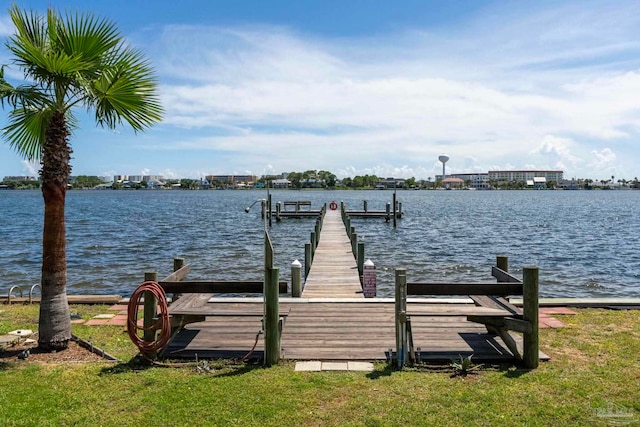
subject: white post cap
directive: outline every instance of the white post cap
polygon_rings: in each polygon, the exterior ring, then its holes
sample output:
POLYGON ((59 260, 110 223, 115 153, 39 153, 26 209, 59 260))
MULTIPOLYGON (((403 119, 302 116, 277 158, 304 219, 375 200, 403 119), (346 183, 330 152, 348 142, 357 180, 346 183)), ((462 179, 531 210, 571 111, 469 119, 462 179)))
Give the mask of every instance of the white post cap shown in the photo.
POLYGON ((364 264, 364 266, 375 266, 375 264, 369 259, 367 259, 364 264))
POLYGON ((297 260, 297 259, 293 261, 291 265, 292 268, 301 268, 302 266, 302 265, 299 260, 297 260))

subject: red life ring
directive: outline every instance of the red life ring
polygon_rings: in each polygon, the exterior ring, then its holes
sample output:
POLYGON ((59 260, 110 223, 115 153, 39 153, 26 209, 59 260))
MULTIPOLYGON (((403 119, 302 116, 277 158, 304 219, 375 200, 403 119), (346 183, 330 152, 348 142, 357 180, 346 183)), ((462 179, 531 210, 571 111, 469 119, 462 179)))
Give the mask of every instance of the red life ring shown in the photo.
POLYGON ((330 209, 332 210, 336 210, 338 207, 337 203, 334 201, 332 201, 329 205, 330 209))

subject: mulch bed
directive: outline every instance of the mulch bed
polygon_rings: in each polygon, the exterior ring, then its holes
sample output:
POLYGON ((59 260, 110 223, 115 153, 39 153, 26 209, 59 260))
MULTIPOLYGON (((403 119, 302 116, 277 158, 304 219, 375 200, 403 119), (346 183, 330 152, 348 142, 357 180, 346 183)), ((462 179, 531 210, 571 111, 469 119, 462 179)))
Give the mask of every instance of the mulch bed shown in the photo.
MULTIPOLYGON (((66 350, 55 352, 44 352, 37 347, 37 343, 26 344, 22 343, 8 347, 4 349, 0 349, 0 363, 13 362, 25 363, 34 362, 44 363, 79 362, 103 362, 107 360, 83 347, 76 342, 71 340, 66 350), (29 350, 28 356, 24 359, 18 358, 25 350, 29 350)), ((37 333, 32 339, 37 340, 37 333)))

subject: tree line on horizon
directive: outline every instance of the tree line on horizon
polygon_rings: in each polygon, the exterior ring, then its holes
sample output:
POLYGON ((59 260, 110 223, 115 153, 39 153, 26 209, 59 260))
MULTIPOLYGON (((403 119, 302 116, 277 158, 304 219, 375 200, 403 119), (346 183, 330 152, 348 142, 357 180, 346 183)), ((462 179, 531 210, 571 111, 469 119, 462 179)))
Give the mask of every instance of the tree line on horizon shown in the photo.
MULTIPOLYGON (((326 171, 308 170, 304 172, 292 172, 287 175, 287 179, 291 182, 291 189, 310 189, 314 188, 331 189, 369 189, 374 188, 383 180, 375 175, 360 175, 339 179, 332 172, 326 171)), ((591 189, 598 188, 609 189, 611 184, 617 182, 621 187, 640 188, 637 176, 633 180, 621 179, 616 180, 613 175, 611 179, 595 180, 582 178, 570 180, 575 183, 575 188, 584 189, 591 189)), ((398 179, 402 184, 397 186, 398 189, 432 189, 442 187, 441 179, 418 180, 414 177, 404 179, 398 179)), ((104 184, 104 180, 98 176, 79 175, 69 180, 69 189, 91 189, 104 184)), ((203 190, 202 181, 198 179, 183 178, 166 180, 163 187, 167 189, 177 187, 186 190, 203 190)), ((40 189, 40 180, 29 179, 31 180, 9 180, 0 182, 0 185, 12 190, 31 189, 40 189)), ((496 180, 489 180, 488 184, 493 189, 512 190, 525 189, 527 185, 523 181, 500 182, 496 180)), ((146 183, 133 183, 126 185, 120 182, 113 182, 110 187, 115 190, 126 189, 147 189, 146 183)), ((272 185, 273 181, 281 179, 281 175, 264 175, 258 179, 258 183, 262 189, 272 185)), ((206 189, 234 188, 234 183, 223 181, 212 181, 206 189)), ((554 181, 550 181, 545 184, 548 189, 557 188, 558 184, 554 181)), ((471 181, 467 180, 464 184, 465 188, 471 186, 471 181)))

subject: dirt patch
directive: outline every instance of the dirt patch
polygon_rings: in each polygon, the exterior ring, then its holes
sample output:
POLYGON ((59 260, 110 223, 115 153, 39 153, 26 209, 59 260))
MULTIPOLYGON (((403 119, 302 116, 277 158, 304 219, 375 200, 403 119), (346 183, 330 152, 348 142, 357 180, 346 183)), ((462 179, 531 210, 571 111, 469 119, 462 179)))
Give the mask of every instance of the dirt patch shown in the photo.
MULTIPOLYGON (((37 347, 37 342, 29 344, 20 343, 0 350, 0 363, 5 362, 30 362, 49 363, 72 362, 103 362, 107 360, 97 354, 92 353, 89 349, 82 347, 78 342, 71 340, 66 350, 54 352, 44 352, 37 347)), ((37 340, 37 335, 31 338, 37 340)))

